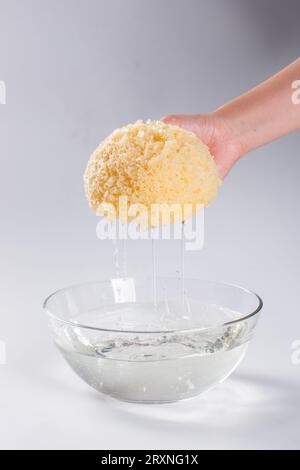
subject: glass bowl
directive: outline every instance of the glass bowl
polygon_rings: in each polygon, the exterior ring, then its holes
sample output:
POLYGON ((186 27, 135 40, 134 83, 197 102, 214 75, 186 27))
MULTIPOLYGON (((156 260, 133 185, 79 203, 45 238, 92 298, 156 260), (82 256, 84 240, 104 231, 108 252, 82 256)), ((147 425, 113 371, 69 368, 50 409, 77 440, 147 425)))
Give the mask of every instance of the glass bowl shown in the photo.
POLYGON ((138 277, 127 277, 80 284, 62 289, 49 296, 44 303, 54 341, 71 368, 87 383, 98 391, 124 401, 147 403, 165 403, 190 398, 208 390, 228 377, 244 357, 255 328, 262 306, 262 300, 253 292, 238 286, 195 279, 158 278, 153 286, 153 279, 138 277))

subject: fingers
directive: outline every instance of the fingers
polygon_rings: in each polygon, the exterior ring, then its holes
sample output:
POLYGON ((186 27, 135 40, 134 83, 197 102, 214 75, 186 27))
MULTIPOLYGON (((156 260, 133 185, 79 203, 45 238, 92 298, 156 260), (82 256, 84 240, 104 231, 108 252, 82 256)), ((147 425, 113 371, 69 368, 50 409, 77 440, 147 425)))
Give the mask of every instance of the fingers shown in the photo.
POLYGON ((208 144, 210 132, 210 127, 208 119, 205 115, 195 114, 197 115, 170 115, 164 116, 161 120, 166 123, 171 125, 175 125, 185 129, 196 134, 200 138, 207 144, 208 144))
POLYGON ((192 132, 198 135, 201 128, 201 120, 198 115, 166 115, 168 116, 164 116, 161 120, 167 124, 174 125, 180 127, 184 129, 192 132))
POLYGON ((162 121, 168 124, 173 124, 178 121, 179 115, 166 115, 161 118, 161 122, 162 121))
POLYGON ((181 126, 182 128, 184 124, 185 124, 190 120, 190 116, 184 115, 176 115, 170 114, 172 115, 168 115, 161 118, 161 122, 162 121, 168 124, 181 126))
POLYGON ((233 165, 231 162, 227 161, 223 161, 223 159, 218 157, 218 154, 215 158, 215 156, 213 157, 216 164, 219 170, 219 174, 223 181, 231 169, 233 165))

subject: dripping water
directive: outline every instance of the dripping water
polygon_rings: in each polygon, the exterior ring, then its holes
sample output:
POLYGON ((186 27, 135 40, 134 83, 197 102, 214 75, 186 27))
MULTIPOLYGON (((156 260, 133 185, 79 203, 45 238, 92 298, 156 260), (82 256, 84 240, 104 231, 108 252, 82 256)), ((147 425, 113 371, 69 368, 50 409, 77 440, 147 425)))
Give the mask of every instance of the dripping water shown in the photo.
POLYGON ((180 261, 181 295, 181 301, 183 317, 184 319, 188 319, 190 318, 191 310, 190 302, 186 292, 185 273, 185 223, 183 220, 182 224, 181 241, 180 256, 181 260, 180 261))
POLYGON ((117 239, 113 239, 113 260, 114 264, 115 274, 117 278, 122 277, 126 277, 127 275, 127 256, 126 243, 126 239, 124 238, 120 240, 116 238, 117 239))
POLYGON ((127 253, 126 238, 122 239, 122 262, 121 264, 123 278, 127 276, 127 253))
POLYGON ((182 221, 181 230, 181 237, 180 258, 180 271, 181 291, 181 298, 182 312, 186 311, 185 310, 185 235, 184 230, 185 224, 184 226, 184 221, 182 221))
POLYGON ((156 311, 157 307, 157 246, 156 241, 154 237, 154 233, 155 232, 151 231, 151 235, 152 255, 152 276, 153 296, 153 302, 154 308, 156 311))
POLYGON ((118 239, 113 239, 113 259, 115 271, 115 274, 117 278, 120 277, 120 253, 118 239))

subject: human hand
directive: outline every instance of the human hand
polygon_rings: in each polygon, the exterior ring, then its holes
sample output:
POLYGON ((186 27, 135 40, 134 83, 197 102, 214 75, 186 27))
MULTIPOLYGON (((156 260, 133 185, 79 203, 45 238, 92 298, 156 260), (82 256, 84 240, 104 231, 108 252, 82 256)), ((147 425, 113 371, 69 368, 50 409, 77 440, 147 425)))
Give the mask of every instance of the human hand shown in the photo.
POLYGON ((238 159, 242 156, 243 152, 242 145, 234 135, 234 133, 225 119, 222 118, 215 113, 209 114, 185 115, 171 115, 163 117, 162 119, 165 123, 181 127, 196 134, 209 148, 219 169, 221 177, 224 178, 238 159))
POLYGON ((236 98, 210 114, 190 115, 172 115, 161 118, 164 122, 181 127, 193 132, 208 146, 223 177, 229 172, 236 161, 243 155, 257 148, 292 132, 300 129, 300 107, 299 98, 300 58, 299 58, 277 74, 246 93, 236 98))

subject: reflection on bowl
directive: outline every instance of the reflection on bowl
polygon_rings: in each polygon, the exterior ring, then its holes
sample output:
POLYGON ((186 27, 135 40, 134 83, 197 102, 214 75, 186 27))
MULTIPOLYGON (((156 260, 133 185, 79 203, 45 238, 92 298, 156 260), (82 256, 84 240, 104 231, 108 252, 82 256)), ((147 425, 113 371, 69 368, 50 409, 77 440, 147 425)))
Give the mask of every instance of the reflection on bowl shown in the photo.
POLYGON ((155 290, 156 299, 153 303, 153 288, 151 278, 128 277, 103 281, 91 282, 65 288, 49 296, 44 304, 55 343, 73 370, 86 382, 99 391, 121 400, 145 403, 167 403, 193 397, 209 389, 229 376, 245 355, 262 307, 262 300, 255 294, 238 286, 195 279, 186 279, 184 287, 185 297, 182 296, 182 280, 175 278, 158 278, 155 290))

